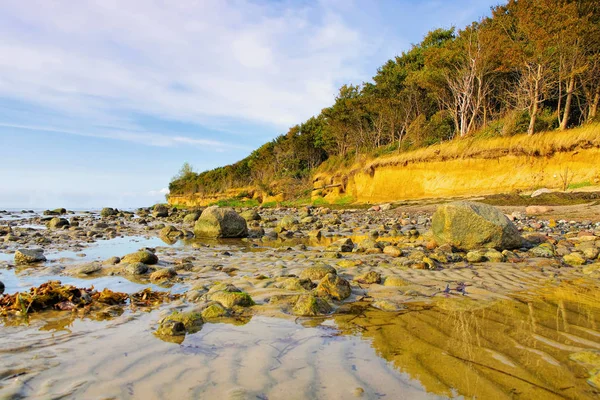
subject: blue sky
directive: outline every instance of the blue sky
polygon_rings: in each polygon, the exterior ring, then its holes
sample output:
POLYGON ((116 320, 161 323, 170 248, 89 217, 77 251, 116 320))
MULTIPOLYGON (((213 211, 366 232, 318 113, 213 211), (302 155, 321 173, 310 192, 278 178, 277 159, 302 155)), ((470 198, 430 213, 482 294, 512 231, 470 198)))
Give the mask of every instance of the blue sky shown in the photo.
POLYGON ((331 104, 340 85, 368 81, 382 63, 420 41, 426 32, 437 27, 463 26, 487 14, 498 1, 476 0, 438 1, 384 0, 287 0, 276 1, 250 0, 179 0, 175 2, 152 0, 4 1, 0 6, 0 137, 0 208, 54 208, 137 207, 163 201, 168 182, 186 160, 200 171, 235 162, 259 146, 331 104))

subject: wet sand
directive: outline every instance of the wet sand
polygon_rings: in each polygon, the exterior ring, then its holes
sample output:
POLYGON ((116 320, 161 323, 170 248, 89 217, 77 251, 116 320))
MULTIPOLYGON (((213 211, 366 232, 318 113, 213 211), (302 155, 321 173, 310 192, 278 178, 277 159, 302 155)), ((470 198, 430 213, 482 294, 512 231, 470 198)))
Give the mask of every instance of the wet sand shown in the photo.
MULTIPOLYGON (((72 230, 42 232, 52 242, 42 246, 49 261, 33 265, 14 266, 12 251, 39 238, 33 228, 22 225, 40 225, 35 216, 12 218, 13 232, 27 232, 18 242, 5 242, 0 263, 0 276, 8 295, 54 278, 79 287, 105 288, 130 293, 149 287, 184 295, 181 299, 144 310, 125 306, 119 312, 85 315, 70 311, 46 311, 25 317, 16 315, 3 317, 0 327, 0 398, 220 398, 245 399, 450 398, 596 398, 600 393, 600 327, 600 289, 594 261, 589 260, 580 266, 565 265, 560 256, 536 257, 523 249, 518 260, 435 262, 434 269, 417 269, 414 255, 435 256, 437 250, 427 248, 427 209, 418 209, 405 216, 400 209, 386 213, 365 211, 334 213, 341 222, 323 230, 322 239, 308 237, 315 223, 302 227, 287 238, 213 241, 189 239, 161 241, 157 230, 146 227, 165 223, 185 227, 175 219, 148 219, 147 226, 131 219, 108 220, 108 228, 92 228, 100 220, 96 214, 84 215, 77 241, 72 230), (180 343, 167 342, 155 334, 159 321, 173 310, 191 310, 199 304, 185 295, 196 290, 201 294, 217 283, 229 283, 248 293, 256 303, 233 317, 206 322, 198 333, 186 335, 180 343), (291 314, 284 300, 306 291, 288 282, 307 268, 325 264, 336 268, 338 276, 351 282, 351 296, 343 301, 331 301, 333 313, 313 317, 301 317, 291 314), (103 264, 99 271, 88 276, 78 272, 83 265, 130 253, 142 247, 153 247, 159 259, 158 268, 175 268, 177 277, 162 283, 151 282, 147 276, 127 276, 119 265, 103 264), (377 240, 397 245, 405 253, 400 258, 376 252, 338 253, 324 250, 342 236, 359 244, 372 236, 373 229, 381 232, 377 240), (383 282, 364 284, 353 279, 367 272, 380 273, 383 282), (393 233, 392 222, 404 219, 410 222, 393 233), (90 231, 100 232, 88 241, 90 231)), ((542 232, 555 240, 580 245, 579 232, 593 228, 568 222, 550 229, 543 216, 518 222, 524 233, 542 232), (542 221, 542 228, 528 229, 542 221)), ((290 210, 264 210, 261 224, 268 233, 283 216, 297 211, 290 210)), ((333 217, 327 212, 318 221, 333 217)))

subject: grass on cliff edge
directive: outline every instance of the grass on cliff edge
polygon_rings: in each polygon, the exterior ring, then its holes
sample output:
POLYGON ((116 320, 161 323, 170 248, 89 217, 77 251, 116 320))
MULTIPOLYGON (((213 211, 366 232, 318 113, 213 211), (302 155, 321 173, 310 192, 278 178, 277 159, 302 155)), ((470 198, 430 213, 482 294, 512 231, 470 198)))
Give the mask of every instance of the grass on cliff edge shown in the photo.
MULTIPOLYGON (((435 161, 443 161, 462 158, 493 158, 506 155, 527 155, 540 157, 549 156, 555 153, 569 151, 579 148, 600 147, 600 123, 593 123, 585 126, 563 131, 551 131, 538 133, 533 135, 521 134, 511 136, 491 138, 483 138, 475 135, 464 138, 458 138, 451 141, 402 153, 374 158, 370 160, 361 160, 347 169, 352 172, 390 166, 406 165, 412 163, 435 161)), ((333 172, 326 161, 316 173, 329 171, 333 172)))

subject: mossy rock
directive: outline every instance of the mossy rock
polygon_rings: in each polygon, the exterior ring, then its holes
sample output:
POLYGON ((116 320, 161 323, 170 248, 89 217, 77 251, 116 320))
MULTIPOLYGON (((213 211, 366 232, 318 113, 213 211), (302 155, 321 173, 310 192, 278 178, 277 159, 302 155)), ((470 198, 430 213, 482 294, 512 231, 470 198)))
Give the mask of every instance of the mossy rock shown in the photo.
POLYGON ((330 273, 323 278, 319 283, 316 289, 316 292, 319 297, 329 297, 336 300, 343 300, 349 297, 351 293, 351 288, 349 282, 342 278, 330 273))
POLYGON ((460 201, 439 206, 432 218, 432 229, 434 237, 438 244, 449 244, 459 249, 468 250, 484 247, 500 250, 518 248, 522 245, 523 241, 516 226, 499 210, 492 206, 480 203, 460 201))
POLYGON ((101 217, 105 217, 103 218, 114 216, 118 214, 118 210, 113 208, 105 207, 107 208, 103 208, 100 213, 101 217))
POLYGON ((122 258, 121 263, 135 263, 137 262, 149 265, 153 265, 158 263, 158 257, 152 252, 148 250, 144 249, 137 252, 128 254, 122 258))
POLYGON ((195 333, 201 330, 204 322, 201 314, 196 312, 180 312, 176 311, 164 318, 159 322, 159 326, 155 334, 166 336, 182 336, 188 333, 195 333))
POLYGON ((201 311, 202 318, 206 320, 216 319, 220 318, 227 317, 229 314, 228 310, 219 303, 216 302, 209 305, 201 311))
POLYGON ((248 222, 253 221, 259 221, 261 220, 261 216, 259 214, 256 210, 248 210, 243 212, 239 215, 243 218, 248 222))
POLYGON ((199 237, 222 238, 240 238, 248 236, 248 230, 246 220, 243 218, 231 208, 221 208, 214 206, 208 208, 203 211, 200 217, 196 222, 194 228, 195 235, 199 237))
POLYGON ((354 278, 354 281, 364 284, 378 284, 380 283, 382 278, 380 274, 378 272, 374 271, 370 271, 365 273, 364 273, 354 278))
POLYGON ((215 292, 210 295, 210 300, 215 301, 227 308, 233 308, 234 306, 247 307, 255 305, 255 303, 251 297, 251 296, 244 292, 238 291, 226 291, 224 290, 215 292))
POLYGON ((133 263, 129 263, 123 264, 123 271, 128 274, 131 275, 141 275, 145 274, 149 271, 149 267, 145 264, 140 262, 131 262, 133 263))
POLYGON ((321 298, 316 297, 310 294, 308 294, 299 296, 297 300, 292 309, 293 314, 299 316, 313 316, 327 314, 331 312, 332 308, 330 304, 325 300, 321 298))
POLYGON ((337 271, 332 266, 322 263, 321 264, 305 268, 300 274, 300 279, 320 280, 329 274, 333 274, 337 275, 337 271))
POLYGON ((46 226, 50 229, 59 229, 65 226, 69 226, 69 222, 67 219, 63 218, 55 217, 46 223, 46 226))

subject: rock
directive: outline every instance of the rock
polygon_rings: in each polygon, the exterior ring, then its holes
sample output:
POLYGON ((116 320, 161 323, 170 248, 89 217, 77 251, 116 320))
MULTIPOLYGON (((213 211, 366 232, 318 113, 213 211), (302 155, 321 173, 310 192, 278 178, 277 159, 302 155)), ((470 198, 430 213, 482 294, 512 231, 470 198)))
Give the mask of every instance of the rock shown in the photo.
POLYGON ((311 290, 313 286, 312 281, 307 278, 302 279, 294 277, 290 277, 284 281, 279 284, 279 288, 280 287, 286 290, 294 291, 298 291, 311 290))
POLYGON ((104 263, 110 265, 115 265, 121 262, 121 259, 118 257, 116 255, 105 260, 104 263))
POLYGON ((379 284, 381 281, 381 276, 378 272, 372 271, 370 271, 365 273, 354 278, 354 281, 364 284, 379 284))
POLYGON ((505 258, 503 254, 500 252, 494 249, 489 249, 484 255, 487 260, 491 262, 504 262, 505 258))
POLYGON ((411 284, 398 276, 388 276, 385 280, 384 282, 384 286, 388 286, 397 287, 410 285, 411 284))
POLYGON ((536 189, 531 195, 531 198, 534 198, 547 193, 552 193, 553 191, 553 190, 546 188, 536 189))
POLYGON ((121 263, 141 263, 149 265, 153 265, 158 263, 158 258, 152 251, 145 249, 136 252, 128 254, 121 259, 121 263))
POLYGON ((218 302, 214 302, 203 309, 201 313, 203 319, 208 320, 225 317, 227 317, 229 314, 228 310, 219 303, 218 302))
POLYGON ((194 233, 199 237, 226 238, 235 238, 246 237, 248 234, 247 221, 243 218, 232 209, 228 208, 221 208, 214 206, 204 210, 194 226, 194 233))
POLYGON ((377 301, 372 304, 373 307, 383 311, 387 311, 394 312, 403 309, 403 307, 393 302, 386 300, 379 300, 381 301, 377 301))
POLYGON ((27 264, 46 261, 46 257, 43 254, 43 250, 39 249, 34 249, 30 250, 24 249, 18 249, 14 255, 14 259, 16 264, 27 264))
POLYGON ((246 293, 241 291, 232 285, 224 285, 221 290, 212 291, 214 288, 209 291, 209 295, 210 300, 215 301, 219 303, 223 306, 227 308, 231 308, 235 306, 247 307, 255 304, 251 297, 246 293))
POLYGON ((172 238, 178 238, 184 236, 183 232, 182 232, 171 225, 169 225, 160 230, 160 235, 161 237, 172 238))
POLYGON ((253 221, 259 221, 262 219, 256 210, 248 210, 243 212, 239 215, 243 218, 248 222, 253 221))
POLYGON ((469 250, 484 247, 500 250, 517 248, 521 246, 522 240, 517 228, 504 214, 494 207, 478 203, 460 201, 439 206, 432 218, 432 228, 435 239, 439 244, 446 243, 463 250, 469 250))
POLYGON ((485 261, 485 258, 481 252, 477 251, 471 251, 467 253, 466 258, 468 262, 473 263, 479 263, 485 261))
POLYGON ((199 218, 201 214, 198 212, 193 212, 184 216, 183 221, 184 224, 189 225, 194 224, 199 218))
POLYGON ((3 282, 0 281, 0 295, 2 295, 3 294, 5 290, 5 286, 3 282))
POLYGON ((326 264, 321 264, 305 268, 300 274, 300 279, 310 279, 311 281, 323 279, 326 275, 331 274, 337 274, 337 271, 333 267, 326 264))
POLYGON ((69 225, 69 221, 67 219, 63 218, 55 217, 46 223, 46 226, 50 229, 59 229, 63 227, 63 226, 67 226, 69 225))
POLYGON ((535 206, 530 206, 526 207, 525 211, 527 215, 539 215, 551 212, 553 210, 551 207, 547 206, 537 206, 533 205, 535 206))
POLYGON ((98 272, 102 270, 102 266, 99 262, 95 262, 83 266, 77 269, 77 273, 80 274, 85 275, 89 275, 98 272))
POLYGON ((316 292, 319 297, 330 297, 336 300, 343 300, 350 296, 351 292, 351 288, 349 282, 335 274, 330 273, 325 276, 319 283, 316 289, 316 292))
POLYGON ((169 209, 166 205, 162 204, 157 204, 153 207, 153 211, 152 213, 153 217, 158 218, 163 218, 168 217, 169 213, 169 209))
POLYGON ((555 256, 555 252, 553 246, 549 243, 543 243, 529 250, 529 252, 532 256, 536 257, 551 258, 555 256))
POLYGON ((349 239, 340 239, 334 242, 325 249, 328 251, 351 252, 354 248, 354 244, 351 239, 347 238, 349 239))
POLYGON ((105 207, 107 208, 103 208, 100 213, 101 217, 105 218, 108 217, 114 216, 118 214, 118 210, 113 208, 105 207))
POLYGON ((292 309, 293 314, 299 316, 313 316, 326 314, 330 313, 332 309, 329 303, 325 300, 321 298, 316 297, 310 294, 306 294, 298 297, 298 299, 295 303, 292 309))
POLYGON ((161 268, 151 273, 150 278, 151 281, 159 281, 171 279, 177 276, 177 275, 176 271, 172 268, 161 268))
POLYGON ((285 215, 281 220, 278 225, 280 227, 286 230, 290 230, 299 223, 297 219, 294 217, 290 215, 285 215))
POLYGON ((583 265, 586 261, 583 255, 582 254, 577 252, 574 252, 563 256, 563 261, 568 264, 571 265, 576 266, 583 265))
POLYGON ((131 262, 133 263, 128 263, 123 266, 123 271, 128 274, 133 275, 142 275, 147 273, 149 269, 148 265, 145 264, 140 262, 131 262))
POLYGON ((385 246, 383 249, 383 253, 394 257, 401 257, 403 254, 402 250, 399 248, 395 246, 385 246))
POLYGON ((156 334, 167 336, 182 336, 188 333, 195 333, 201 330, 204 322, 202 318, 202 315, 196 312, 177 312, 177 311, 166 317, 160 321, 156 334))
POLYGON ((391 210, 392 206, 390 203, 385 203, 387 204, 381 204, 380 206, 380 210, 383 211, 387 211, 391 210))

